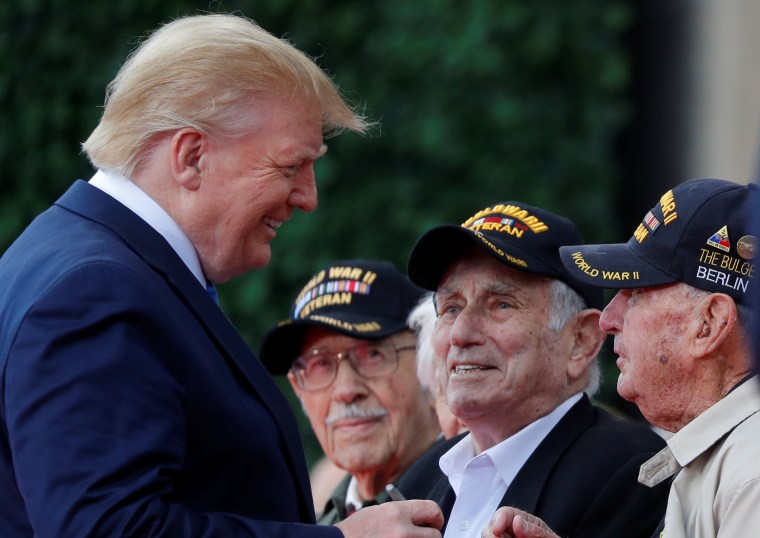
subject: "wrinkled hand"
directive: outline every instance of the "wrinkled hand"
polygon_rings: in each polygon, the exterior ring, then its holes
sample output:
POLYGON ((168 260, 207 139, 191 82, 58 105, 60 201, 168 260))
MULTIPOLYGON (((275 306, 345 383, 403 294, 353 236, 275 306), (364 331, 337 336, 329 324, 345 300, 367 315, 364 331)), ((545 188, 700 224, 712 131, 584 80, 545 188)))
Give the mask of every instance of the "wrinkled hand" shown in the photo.
POLYGON ((481 538, 559 538, 541 519, 525 512, 511 507, 501 507, 495 513, 490 523, 481 531, 481 538))
POLYGON ((441 538, 440 530, 444 520, 442 512, 435 502, 426 500, 409 500, 384 503, 380 505, 363 508, 336 525, 347 538, 441 538))

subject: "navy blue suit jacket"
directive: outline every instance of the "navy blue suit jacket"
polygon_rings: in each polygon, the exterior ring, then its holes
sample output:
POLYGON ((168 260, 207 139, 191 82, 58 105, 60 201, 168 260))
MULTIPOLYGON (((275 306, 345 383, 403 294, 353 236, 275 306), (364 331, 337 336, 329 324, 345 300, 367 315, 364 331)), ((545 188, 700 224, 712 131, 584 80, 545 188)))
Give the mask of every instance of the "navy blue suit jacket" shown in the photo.
POLYGON ((161 235, 118 201, 80 180, 48 210, 39 216, 0 258, 0 535, 16 537, 35 536, 56 538, 116 536, 237 537, 341 537, 338 528, 312 525, 315 521, 306 465, 295 420, 283 394, 221 311, 161 235))
MULTIPOLYGON (((664 441, 647 427, 619 419, 591 404, 585 394, 557 424, 531 455, 510 484, 499 506, 513 506, 540 517, 562 538, 649 538, 665 512, 669 487, 666 482, 650 489, 637 482, 639 466, 665 446, 664 441)), ((408 498, 433 499, 441 506, 447 523, 455 500, 454 492, 438 464, 440 456, 463 438, 465 433, 427 451, 398 481, 399 490, 408 498)))

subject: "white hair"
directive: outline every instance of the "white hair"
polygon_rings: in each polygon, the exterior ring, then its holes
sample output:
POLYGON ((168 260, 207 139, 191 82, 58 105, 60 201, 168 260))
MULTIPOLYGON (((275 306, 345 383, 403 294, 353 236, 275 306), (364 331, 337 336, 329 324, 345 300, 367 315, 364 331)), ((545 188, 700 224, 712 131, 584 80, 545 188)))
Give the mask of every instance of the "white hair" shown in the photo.
MULTIPOLYGON (((738 323, 744 335, 749 336, 752 334, 750 330, 754 325, 754 313, 753 309, 745 305, 738 304, 734 301, 736 307, 738 323)), ((680 282, 686 296, 690 298, 699 299, 711 294, 712 292, 700 289, 683 282, 680 282)))
POLYGON ((435 322, 437 318, 433 301, 433 292, 424 294, 416 305, 410 312, 407 319, 407 325, 417 334, 417 352, 416 359, 418 379, 423 387, 434 398, 440 384, 435 380, 436 365, 432 341, 435 322))
MULTIPOLYGON (((565 325, 569 321, 578 313, 587 308, 585 301, 577 292, 564 282, 556 279, 551 279, 551 300, 552 308, 549 318, 549 328, 556 332, 561 331, 565 325)), ((601 372, 597 356, 593 360, 588 367, 589 377, 589 381, 583 391, 590 397, 594 396, 600 388, 601 372)))

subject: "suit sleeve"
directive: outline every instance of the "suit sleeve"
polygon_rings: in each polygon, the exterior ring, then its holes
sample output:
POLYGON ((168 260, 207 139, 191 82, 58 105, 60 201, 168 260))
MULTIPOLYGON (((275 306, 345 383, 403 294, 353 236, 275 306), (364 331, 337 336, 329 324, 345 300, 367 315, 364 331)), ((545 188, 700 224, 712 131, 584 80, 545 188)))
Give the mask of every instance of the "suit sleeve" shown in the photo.
POLYGON ((3 388, 8 438, 11 446, 15 478, 37 536, 61 538, 91 536, 156 537, 160 536, 195 537, 342 537, 338 528, 256 520, 228 513, 201 511, 173 500, 174 477, 181 471, 186 449, 182 385, 178 380, 183 366, 176 342, 177 334, 167 334, 171 316, 150 279, 123 265, 95 261, 68 274, 41 298, 25 318, 12 344, 3 388))
POLYGON ((604 482, 572 536, 576 538, 594 538, 612 536, 619 538, 649 538, 657 527, 665 512, 670 482, 665 482, 653 488, 647 487, 637 482, 636 478, 640 467, 654 453, 645 453, 633 458, 609 475, 609 479, 604 482))

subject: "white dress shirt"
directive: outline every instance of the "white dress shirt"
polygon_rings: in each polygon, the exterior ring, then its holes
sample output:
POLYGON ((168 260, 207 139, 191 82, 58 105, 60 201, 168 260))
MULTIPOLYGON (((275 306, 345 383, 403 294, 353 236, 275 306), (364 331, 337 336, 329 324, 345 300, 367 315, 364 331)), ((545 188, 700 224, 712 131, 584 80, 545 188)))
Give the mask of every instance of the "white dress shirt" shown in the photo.
POLYGON ((547 415, 537 420, 502 442, 476 455, 472 435, 468 435, 455 445, 439 459, 439 465, 442 471, 448 478, 456 497, 443 538, 479 538, 483 527, 489 522, 512 481, 530 456, 542 441, 576 402, 580 400, 582 394, 578 393, 565 401, 547 415))
POLYGON ((114 198, 136 214, 163 236, 204 288, 208 287, 207 282, 202 270, 199 258, 196 249, 188 237, 165 210, 147 194, 129 179, 114 173, 98 170, 94 176, 89 180, 90 184, 114 198))
POLYGON ((345 503, 347 513, 348 512, 354 511, 360 509, 362 506, 363 500, 360 496, 358 490, 358 482, 354 476, 352 475, 347 489, 345 503))

